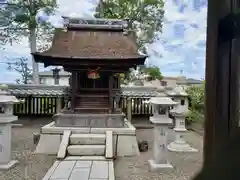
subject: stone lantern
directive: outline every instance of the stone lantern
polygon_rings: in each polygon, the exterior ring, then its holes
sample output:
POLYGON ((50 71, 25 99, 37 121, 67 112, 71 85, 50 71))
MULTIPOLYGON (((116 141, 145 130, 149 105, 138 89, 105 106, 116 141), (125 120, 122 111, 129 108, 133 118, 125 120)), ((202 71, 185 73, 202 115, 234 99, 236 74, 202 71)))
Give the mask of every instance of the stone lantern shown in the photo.
POLYGON ((183 138, 183 133, 187 131, 185 124, 185 118, 187 115, 189 110, 188 109, 188 104, 189 106, 188 100, 188 96, 183 87, 181 86, 177 86, 171 91, 167 92, 167 95, 171 96, 171 97, 174 101, 179 103, 175 108, 170 111, 171 115, 174 116, 175 120, 175 125, 174 130, 176 133, 175 141, 171 143, 168 145, 168 149, 171 151, 180 152, 197 152, 197 150, 191 147, 183 138))
POLYGON ((18 117, 13 115, 13 105, 20 102, 15 96, 11 96, 9 92, 6 91, 7 87, 6 85, 1 85, 0 88, 0 170, 6 170, 10 168, 18 162, 19 161, 13 160, 11 158, 11 137, 12 131, 11 133, 12 122, 17 120, 19 118, 18 117))
POLYGON ((176 133, 175 141, 169 144, 167 148, 171 151, 178 152, 198 152, 198 150, 193 148, 185 141, 183 137, 183 133, 187 131, 186 127, 185 126, 185 118, 188 112, 183 106, 179 105, 178 106, 171 110, 170 112, 175 118, 175 125, 174 130, 176 133))
POLYGON ((153 155, 153 159, 149 160, 150 165, 152 170, 160 169, 173 168, 173 166, 168 162, 167 137, 167 130, 169 125, 172 124, 172 119, 169 118, 169 107, 172 106, 176 105, 177 103, 171 100, 171 98, 165 97, 154 97, 149 100, 149 103, 151 103, 153 110, 153 116, 150 117, 150 121, 155 124, 154 130, 154 134, 153 155))

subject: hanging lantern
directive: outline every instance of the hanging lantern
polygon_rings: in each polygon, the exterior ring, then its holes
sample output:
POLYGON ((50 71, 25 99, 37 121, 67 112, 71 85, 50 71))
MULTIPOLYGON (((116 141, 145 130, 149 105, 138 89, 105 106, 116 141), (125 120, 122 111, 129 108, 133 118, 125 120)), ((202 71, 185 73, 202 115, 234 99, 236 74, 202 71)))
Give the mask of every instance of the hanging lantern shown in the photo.
POLYGON ((99 73, 97 72, 100 68, 95 69, 97 70, 89 70, 88 74, 88 78, 91 79, 99 79, 100 77, 99 73))

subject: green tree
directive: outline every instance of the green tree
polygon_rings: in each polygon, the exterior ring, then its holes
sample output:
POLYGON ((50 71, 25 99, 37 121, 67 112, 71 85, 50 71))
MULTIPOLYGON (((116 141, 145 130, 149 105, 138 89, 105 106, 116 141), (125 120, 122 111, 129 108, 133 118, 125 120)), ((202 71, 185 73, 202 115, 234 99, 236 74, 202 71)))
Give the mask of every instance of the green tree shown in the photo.
POLYGON ((186 89, 186 91, 188 95, 190 101, 190 105, 189 110, 190 110, 187 117, 187 121, 190 122, 202 121, 204 118, 204 101, 205 95, 204 97, 205 91, 205 83, 204 83, 200 86, 191 86, 186 89))
POLYGON ((162 20, 164 13, 163 7, 165 2, 162 0, 100 0, 100 2, 96 9, 95 17, 100 17, 118 19, 128 19, 130 23, 128 24, 131 25, 129 29, 137 33, 137 43, 139 48, 142 52, 146 53, 145 45, 153 42, 156 38, 156 32, 160 32, 162 28, 162 20))
MULTIPOLYGON (((2 40, 2 44, 11 43, 14 41, 18 42, 22 40, 23 37, 28 37, 30 47, 30 51, 33 52, 37 51, 37 45, 39 42, 40 44, 38 49, 42 49, 46 46, 41 43, 46 42, 51 41, 51 33, 52 28, 49 24, 42 21, 38 21, 37 16, 40 11, 44 12, 47 15, 53 14, 56 7, 57 7, 56 0, 10 0, 1 8, 0 13, 1 18, 0 23, 2 30, 1 34, 3 38, 2 40), (45 34, 48 33, 48 35, 45 34)), ((39 84, 39 70, 38 65, 32 57, 32 61, 33 77, 34 83, 39 84)))
POLYGON ((2 62, 8 65, 7 70, 12 71, 14 71, 20 75, 21 77, 20 79, 16 79, 16 83, 21 84, 28 84, 32 78, 32 71, 28 66, 28 59, 24 57, 20 57, 22 58, 10 59, 9 58, 7 62, 2 62))
POLYGON ((155 66, 151 66, 143 68, 143 72, 148 75, 149 75, 151 80, 157 80, 155 79, 162 80, 163 77, 160 71, 159 67, 155 66))
POLYGON ((28 66, 28 59, 23 57, 21 58, 15 59, 13 63, 9 62, 7 62, 8 67, 7 69, 11 71, 14 71, 21 75, 21 79, 16 79, 16 83, 21 84, 28 84, 31 79, 32 75, 32 71, 28 66))

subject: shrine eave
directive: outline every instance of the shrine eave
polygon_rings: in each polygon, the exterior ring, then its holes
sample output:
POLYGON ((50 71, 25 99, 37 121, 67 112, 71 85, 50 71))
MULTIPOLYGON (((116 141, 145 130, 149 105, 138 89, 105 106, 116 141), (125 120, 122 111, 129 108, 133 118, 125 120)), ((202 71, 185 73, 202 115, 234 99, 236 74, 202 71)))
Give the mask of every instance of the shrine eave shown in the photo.
POLYGON ((52 55, 41 53, 31 53, 37 63, 44 63, 45 68, 46 67, 50 66, 67 65, 85 65, 87 64, 92 65, 90 64, 100 65, 119 64, 119 65, 123 64, 134 65, 132 64, 139 65, 143 65, 147 57, 148 56, 143 55, 128 57, 84 57, 80 57, 65 55, 52 55))

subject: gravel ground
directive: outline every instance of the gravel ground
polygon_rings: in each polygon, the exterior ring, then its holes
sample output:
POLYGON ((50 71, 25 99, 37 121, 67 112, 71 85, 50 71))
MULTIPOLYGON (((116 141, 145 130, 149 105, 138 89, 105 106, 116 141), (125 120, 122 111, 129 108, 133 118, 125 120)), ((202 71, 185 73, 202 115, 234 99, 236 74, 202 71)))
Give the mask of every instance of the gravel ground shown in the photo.
MULTIPOLYGON (((137 130, 137 136, 138 140, 147 140, 149 143, 149 151, 141 154, 141 156, 135 157, 130 157, 118 158, 115 163, 115 168, 116 180, 183 180, 190 179, 194 174, 200 170, 202 162, 202 137, 192 132, 188 132, 185 136, 187 141, 196 148, 201 151, 197 153, 169 153, 169 161, 174 165, 174 169, 170 171, 162 173, 152 172, 149 171, 149 166, 148 161, 152 156, 152 129, 143 129, 141 130, 137 130)), ((36 147, 33 143, 32 133, 39 132, 41 126, 39 122, 40 122, 44 125, 48 123, 48 122, 44 120, 34 121, 34 123, 29 123, 29 121, 22 121, 19 123, 24 123, 23 127, 13 127, 12 148, 12 155, 14 160, 18 160, 19 162, 15 167, 8 171, 0 171, 0 180, 41 180, 56 159, 57 158, 53 156, 41 155, 34 155, 33 153, 36 147)), ((172 131, 170 129, 170 140, 173 140, 174 138, 172 131)))
MULTIPOLYGON (((115 164, 115 168, 116 180, 188 180, 192 178, 198 172, 199 172, 202 166, 202 150, 203 144, 202 137, 197 134, 193 132, 189 131, 184 135, 185 139, 195 148, 201 151, 194 153, 179 153, 169 152, 169 161, 174 167, 174 169, 162 172, 151 172, 149 166, 148 160, 152 158, 152 150, 153 134, 152 129, 137 129, 137 140, 147 140, 149 144, 149 151, 141 153, 141 156, 135 157, 130 157, 118 158, 115 164)), ((174 139, 174 135, 172 130, 169 130, 169 143, 174 139)))
MULTIPOLYGON (((39 121, 35 121, 34 125, 28 122, 29 121, 23 122, 23 121, 19 123, 25 123, 24 127, 14 127, 12 130, 12 159, 14 160, 18 160, 19 162, 15 167, 7 171, 0 171, 0 180, 41 180, 47 171, 51 166, 55 160, 56 159, 54 156, 40 155, 34 155, 33 153, 36 147, 33 143, 33 138, 32 134, 35 132, 39 132, 40 128, 39 121)), ((47 123, 46 120, 44 124, 47 123)))

